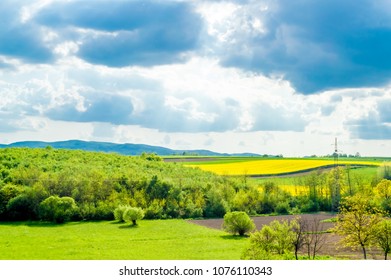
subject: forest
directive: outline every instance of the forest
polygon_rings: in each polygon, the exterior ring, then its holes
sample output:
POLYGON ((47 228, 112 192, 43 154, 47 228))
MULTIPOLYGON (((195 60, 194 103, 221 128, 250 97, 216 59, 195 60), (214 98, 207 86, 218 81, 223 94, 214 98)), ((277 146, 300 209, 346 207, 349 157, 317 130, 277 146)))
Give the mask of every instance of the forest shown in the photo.
POLYGON ((144 153, 140 156, 126 156, 113 153, 89 152, 78 150, 70 150, 54 149, 49 146, 45 148, 8 148, 0 149, 0 220, 6 221, 29 220, 45 220, 59 222, 70 220, 110 220, 115 218, 113 212, 120 204, 143 208, 146 219, 199 218, 222 217, 229 211, 244 211, 250 215, 302 213, 334 210, 342 198, 359 192, 372 195, 380 207, 389 213, 391 209, 391 196, 384 193, 384 185, 389 186, 389 180, 384 180, 384 172, 366 180, 350 174, 346 168, 338 168, 329 172, 315 172, 301 179, 305 191, 297 194, 293 194, 278 186, 275 182, 266 180, 259 181, 244 176, 224 176, 184 166, 179 162, 165 162, 157 155, 144 153), (334 178, 338 178, 337 185, 334 178))

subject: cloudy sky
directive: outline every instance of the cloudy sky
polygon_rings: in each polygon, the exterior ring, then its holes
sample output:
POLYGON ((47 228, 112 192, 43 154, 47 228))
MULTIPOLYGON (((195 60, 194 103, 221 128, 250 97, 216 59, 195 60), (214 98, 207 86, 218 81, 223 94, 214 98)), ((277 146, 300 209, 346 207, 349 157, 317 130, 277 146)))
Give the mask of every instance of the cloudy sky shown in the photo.
POLYGON ((274 154, 289 156, 320 155, 332 153, 334 140, 338 136, 339 148, 343 153, 364 155, 391 156, 391 0, 318 0, 230 0, 224 1, 182 0, 109 0, 38 0, 34 1, 2 0, 0 4, 0 143, 30 140, 52 141, 74 139, 127 143, 141 143, 179 149, 206 149, 222 152, 248 152, 274 154))

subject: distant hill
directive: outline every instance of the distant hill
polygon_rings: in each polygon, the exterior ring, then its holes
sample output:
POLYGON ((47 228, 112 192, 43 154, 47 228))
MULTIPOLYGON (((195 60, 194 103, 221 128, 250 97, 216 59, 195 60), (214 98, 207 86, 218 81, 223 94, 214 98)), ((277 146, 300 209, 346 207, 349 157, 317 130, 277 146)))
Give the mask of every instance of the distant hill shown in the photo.
POLYGON ((258 154, 246 153, 233 154, 219 153, 207 150, 175 150, 163 147, 140 144, 132 144, 128 143, 124 144, 120 144, 105 142, 86 141, 76 140, 69 140, 67 141, 48 142, 38 141, 29 141, 17 142, 6 145, 4 144, 0 144, 0 148, 13 147, 43 148, 50 146, 57 149, 68 149, 75 150, 94 151, 111 153, 110 152, 126 155, 141 155, 143 152, 148 153, 154 153, 161 156, 178 155, 184 155, 215 156, 259 156, 258 154))

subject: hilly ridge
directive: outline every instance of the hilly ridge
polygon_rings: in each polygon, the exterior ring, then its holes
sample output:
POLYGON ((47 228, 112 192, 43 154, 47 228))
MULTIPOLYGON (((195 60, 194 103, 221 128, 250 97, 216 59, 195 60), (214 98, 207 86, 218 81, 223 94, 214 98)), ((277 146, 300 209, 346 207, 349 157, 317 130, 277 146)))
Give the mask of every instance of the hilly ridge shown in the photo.
POLYGON ((105 142, 74 140, 68 140, 66 141, 47 142, 41 141, 25 141, 8 144, 0 144, 0 148, 14 147, 43 148, 50 146, 57 149, 63 149, 78 150, 114 153, 125 155, 139 155, 143 153, 154 153, 161 156, 180 155, 189 155, 212 156, 259 156, 258 154, 248 153, 233 154, 219 153, 207 150, 176 150, 158 146, 154 146, 142 144, 133 144, 129 143, 121 144, 105 142))

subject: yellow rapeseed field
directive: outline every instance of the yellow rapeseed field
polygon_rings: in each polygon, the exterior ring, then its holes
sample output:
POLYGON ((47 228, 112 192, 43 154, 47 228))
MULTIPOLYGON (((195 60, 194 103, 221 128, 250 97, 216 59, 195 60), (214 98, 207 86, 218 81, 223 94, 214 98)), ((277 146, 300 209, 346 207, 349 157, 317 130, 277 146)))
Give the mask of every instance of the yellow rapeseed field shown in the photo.
MULTIPOLYGON (((273 175, 298 172, 305 170, 315 169, 319 167, 332 166, 334 162, 329 159, 261 159, 257 160, 253 160, 237 162, 219 163, 209 163, 193 165, 189 164, 186 166, 197 167, 206 171, 210 171, 220 175, 273 175)), ((340 162, 340 164, 359 165, 379 165, 378 163, 367 161, 355 161, 340 162)))

